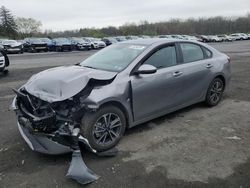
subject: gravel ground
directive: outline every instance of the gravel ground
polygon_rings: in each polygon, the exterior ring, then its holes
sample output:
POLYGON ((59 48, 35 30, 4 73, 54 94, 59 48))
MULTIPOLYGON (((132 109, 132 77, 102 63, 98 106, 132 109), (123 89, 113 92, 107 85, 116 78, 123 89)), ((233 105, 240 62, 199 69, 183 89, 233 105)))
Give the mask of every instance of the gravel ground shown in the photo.
MULTIPOLYGON (((84 160, 88 167, 101 176, 99 180, 87 186, 91 187, 172 187, 212 187, 241 188, 250 187, 250 65, 250 41, 212 44, 215 48, 226 53, 231 57, 232 69, 232 80, 229 88, 225 93, 223 101, 217 106, 213 108, 208 108, 202 104, 197 104, 138 126, 127 131, 124 137, 118 146, 119 152, 118 156, 110 158, 101 158, 87 152, 84 155, 84 160)), ((14 95, 10 88, 17 88, 27 81, 31 75, 48 68, 63 65, 68 65, 80 62, 96 51, 89 51, 85 52, 46 53, 34 54, 10 55, 11 67, 9 68, 10 72, 9 76, 0 75, 0 177, 0 187, 31 187, 84 187, 65 177, 72 155, 49 156, 36 153, 31 151, 21 137, 16 126, 16 121, 14 113, 8 109, 14 95)))

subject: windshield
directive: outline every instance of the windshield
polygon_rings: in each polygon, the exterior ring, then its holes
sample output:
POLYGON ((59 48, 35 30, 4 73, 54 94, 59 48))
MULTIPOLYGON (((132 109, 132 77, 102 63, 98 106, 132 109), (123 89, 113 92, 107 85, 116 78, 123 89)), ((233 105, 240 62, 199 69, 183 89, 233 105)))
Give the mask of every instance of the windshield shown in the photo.
POLYGON ((72 38, 73 41, 82 43, 83 42, 85 41, 81 38, 72 38))
POLYGON ((57 39, 53 39, 58 42, 62 42, 69 43, 69 40, 65 38, 55 38, 57 39))
POLYGON ((2 42, 4 44, 15 44, 17 42, 14 40, 7 40, 2 42))
POLYGON ((43 42, 51 42, 51 40, 47 38, 41 38, 40 40, 43 42))
POLYGON ((36 38, 31 38, 30 41, 34 43, 41 43, 42 41, 40 39, 36 38))
POLYGON ((86 38, 84 38, 82 39, 86 42, 90 42, 90 40, 86 38))
POLYGON ((133 60, 145 50, 146 46, 133 44, 114 44, 102 50, 85 60, 80 64, 81 66, 88 67, 96 69, 111 71, 115 72, 119 72, 126 68, 133 60))
POLYGON ((102 40, 98 38, 94 38, 93 41, 100 41, 102 40))

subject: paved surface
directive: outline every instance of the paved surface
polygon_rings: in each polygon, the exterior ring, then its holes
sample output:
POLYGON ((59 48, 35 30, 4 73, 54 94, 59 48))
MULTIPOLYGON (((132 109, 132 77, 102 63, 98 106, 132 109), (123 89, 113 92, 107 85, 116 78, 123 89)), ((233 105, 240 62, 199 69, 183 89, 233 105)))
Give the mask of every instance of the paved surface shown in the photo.
MULTIPOLYGON (((138 126, 127 131, 118 148, 120 152, 118 156, 111 158, 101 158, 89 153, 85 154, 84 159, 89 168, 101 176, 99 180, 87 187, 182 187, 226 187, 239 188, 250 187, 250 58, 250 41, 212 44, 216 48, 226 53, 231 57, 233 75, 231 84, 222 101, 217 107, 207 108, 202 104, 198 104, 138 126)), ((84 187, 65 177, 72 155, 52 156, 42 155, 31 151, 21 137, 16 126, 15 114, 8 109, 14 95, 10 88, 18 88, 33 74, 50 67, 73 64, 79 62, 95 52, 93 51, 87 52, 49 53, 14 55, 10 56, 11 64, 9 76, 0 75, 0 187, 70 187, 84 187)))

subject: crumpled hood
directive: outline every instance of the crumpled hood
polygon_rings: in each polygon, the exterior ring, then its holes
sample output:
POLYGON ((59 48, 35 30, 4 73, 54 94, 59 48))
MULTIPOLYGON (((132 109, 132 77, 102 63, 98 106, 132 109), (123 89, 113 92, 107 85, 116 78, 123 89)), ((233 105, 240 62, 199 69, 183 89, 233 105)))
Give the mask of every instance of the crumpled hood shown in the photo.
POLYGON ((53 102, 62 101, 74 96, 87 86, 90 79, 92 79, 104 81, 113 79, 117 73, 87 68, 79 66, 62 66, 64 67, 59 67, 46 70, 39 73, 31 77, 28 81, 24 86, 27 91, 31 94, 45 101, 49 102, 53 102))

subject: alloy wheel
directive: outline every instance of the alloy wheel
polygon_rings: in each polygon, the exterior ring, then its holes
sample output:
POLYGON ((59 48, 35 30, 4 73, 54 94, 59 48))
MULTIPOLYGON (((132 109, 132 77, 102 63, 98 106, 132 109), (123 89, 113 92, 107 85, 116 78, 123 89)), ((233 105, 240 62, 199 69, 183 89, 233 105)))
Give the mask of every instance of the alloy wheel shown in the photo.
POLYGON ((93 128, 92 133, 94 140, 98 145, 104 146, 113 144, 120 137, 122 130, 122 123, 120 118, 117 114, 113 113, 107 113, 98 118, 93 128))
POLYGON ((220 80, 216 80, 213 84, 210 90, 210 96, 209 98, 212 103, 215 104, 219 102, 222 94, 223 92, 223 84, 220 80))

